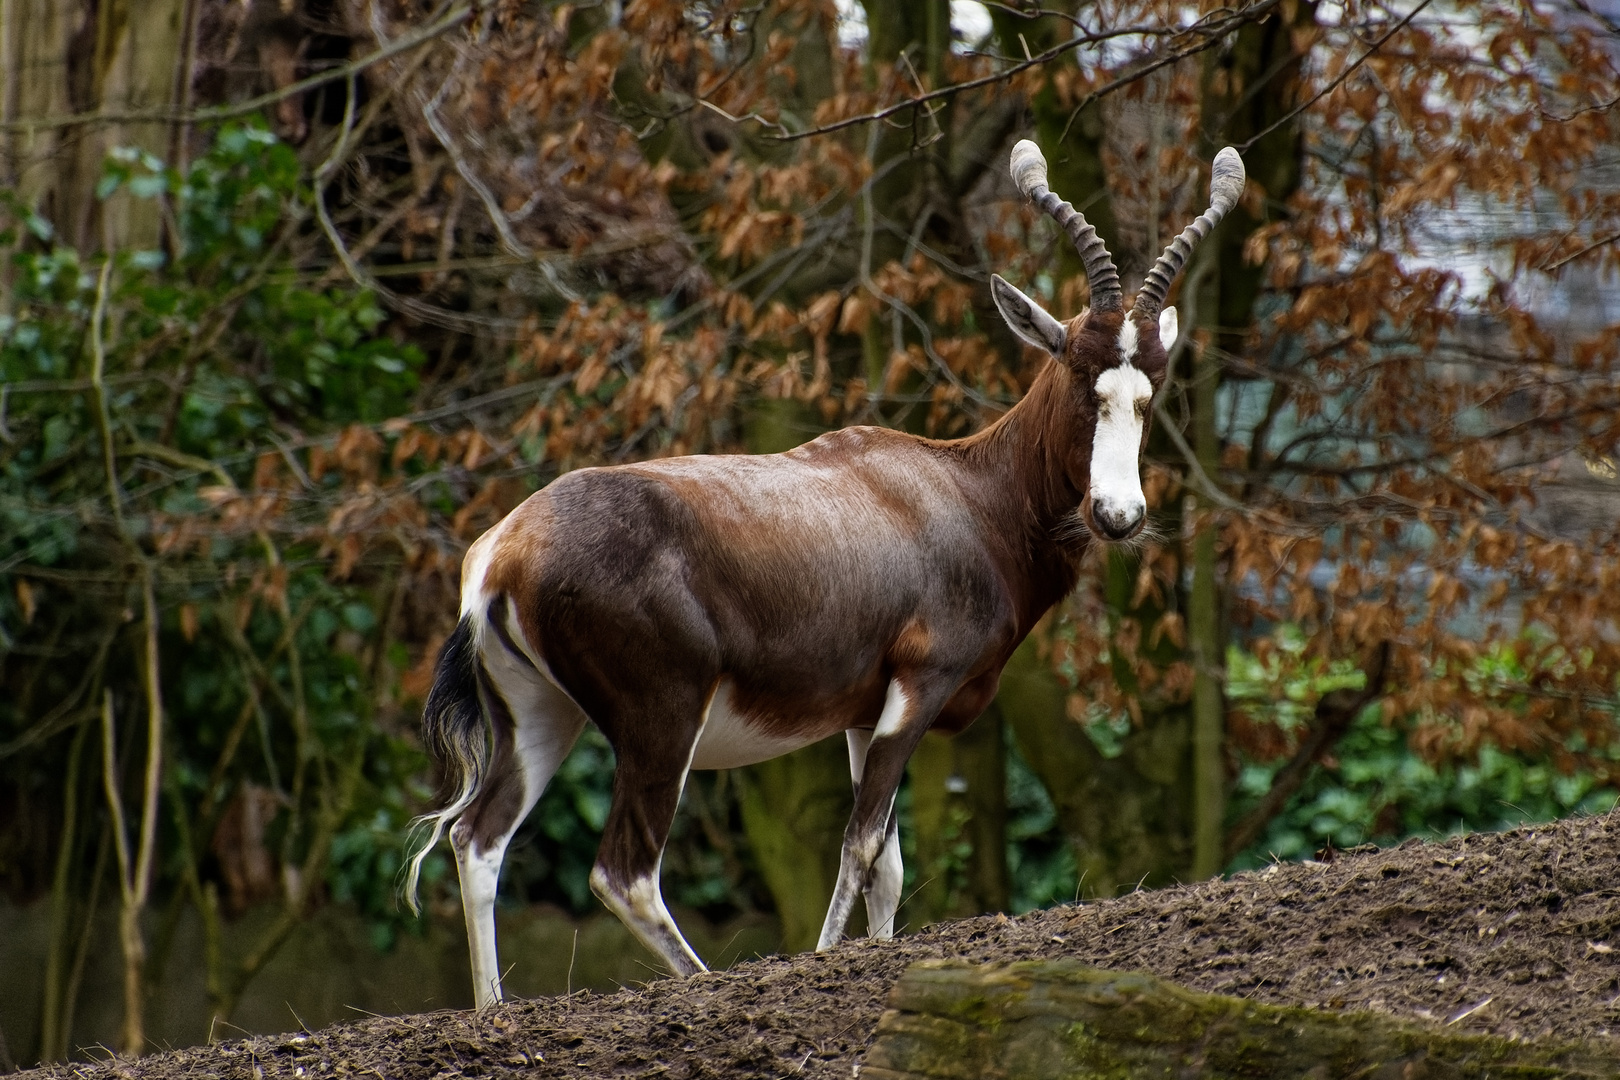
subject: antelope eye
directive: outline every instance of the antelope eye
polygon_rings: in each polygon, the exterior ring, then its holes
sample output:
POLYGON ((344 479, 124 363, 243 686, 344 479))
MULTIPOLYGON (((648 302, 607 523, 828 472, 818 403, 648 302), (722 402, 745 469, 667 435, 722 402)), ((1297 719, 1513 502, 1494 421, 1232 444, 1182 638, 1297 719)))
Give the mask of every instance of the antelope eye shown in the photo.
POLYGON ((1138 420, 1144 420, 1148 411, 1151 399, 1149 398, 1138 398, 1135 402, 1135 415, 1138 420))

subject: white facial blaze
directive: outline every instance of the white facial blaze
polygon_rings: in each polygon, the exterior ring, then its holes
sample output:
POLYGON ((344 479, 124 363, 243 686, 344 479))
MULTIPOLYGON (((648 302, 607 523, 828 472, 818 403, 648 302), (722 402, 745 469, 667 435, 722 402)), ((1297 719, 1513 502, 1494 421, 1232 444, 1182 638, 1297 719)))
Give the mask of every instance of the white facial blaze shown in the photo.
POLYGON ((1137 354, 1139 330, 1134 318, 1128 315, 1121 327, 1118 338, 1119 349, 1123 362, 1127 365, 1133 364, 1137 354))
MULTIPOLYGON (((1145 514, 1145 499, 1141 486, 1139 456, 1145 413, 1152 394, 1152 386, 1146 375, 1128 363, 1106 370, 1097 378, 1096 389, 1099 413, 1093 443, 1090 471, 1090 490, 1093 517, 1106 528, 1116 527, 1121 533, 1145 514)), ((1129 330, 1129 356, 1135 354, 1136 338, 1133 323, 1128 319, 1125 325, 1129 330)), ((1121 330, 1121 350, 1125 353, 1127 332, 1121 330)))

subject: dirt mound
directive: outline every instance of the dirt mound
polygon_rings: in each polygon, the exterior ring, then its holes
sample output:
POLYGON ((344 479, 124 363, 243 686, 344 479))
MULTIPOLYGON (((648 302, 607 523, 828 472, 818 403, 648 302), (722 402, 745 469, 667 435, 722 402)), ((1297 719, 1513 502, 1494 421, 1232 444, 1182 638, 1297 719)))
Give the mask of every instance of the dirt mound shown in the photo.
POLYGON ((1010 959, 1067 956, 1109 968, 1144 970, 1202 990, 1332 1009, 1368 1009, 1453 1023, 1457 1030, 1610 1039, 1620 1032, 1620 818, 1613 815, 1341 856, 1327 864, 1279 865, 1227 879, 1007 918, 983 917, 926 929, 891 942, 853 941, 827 954, 767 959, 684 981, 662 979, 633 990, 511 1003, 488 1010, 376 1019, 296 1036, 264 1037, 115 1063, 44 1070, 33 1077, 244 1078, 383 1077, 400 1080, 504 1075, 602 1077, 850 1077, 860 1061, 892 984, 907 965, 922 958, 1010 959))

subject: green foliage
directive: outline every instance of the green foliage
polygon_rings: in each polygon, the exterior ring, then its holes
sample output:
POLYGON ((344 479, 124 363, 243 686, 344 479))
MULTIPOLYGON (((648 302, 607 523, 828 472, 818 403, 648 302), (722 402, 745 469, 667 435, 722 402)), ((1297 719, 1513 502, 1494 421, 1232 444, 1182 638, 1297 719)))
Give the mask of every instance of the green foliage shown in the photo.
MULTIPOLYGON (((1343 849, 1366 843, 1391 844, 1412 836, 1432 837, 1506 828, 1522 823, 1552 820, 1573 814, 1602 812, 1615 805, 1617 793, 1605 778, 1587 770, 1560 771, 1551 753, 1513 753, 1487 742, 1475 753, 1439 763, 1426 760, 1411 745, 1413 717, 1387 723, 1379 706, 1364 708, 1321 768, 1315 769, 1260 840, 1233 860, 1230 869, 1254 868, 1274 859, 1307 859, 1328 848, 1343 849)), ((1363 686, 1364 675, 1346 660, 1325 664, 1302 659, 1303 641, 1286 631, 1278 636, 1283 647, 1266 661, 1233 647, 1228 653, 1229 699, 1290 734, 1309 722, 1314 701, 1331 690, 1363 686)), ((1235 821, 1268 791, 1281 760, 1262 761, 1244 755, 1229 812, 1235 821)), ((1526 672, 1515 650, 1504 647, 1482 655, 1468 678, 1523 686, 1526 672)))
MULTIPOLYGON (((207 513, 218 490, 252 488, 256 456, 275 439, 313 438, 407 412, 423 356, 394 337, 375 298, 346 284, 326 288, 303 272, 294 253, 307 233, 309 194, 296 153, 261 126, 229 125, 183 175, 140 151, 111 154, 97 197, 155 202, 167 224, 165 250, 113 252, 110 268, 62 244, 51 224, 12 199, 0 241, 10 272, 10 314, 0 319, 0 380, 10 385, 0 457, 0 659, 9 692, 0 692, 0 744, 19 735, 84 677, 113 689, 125 741, 143 721, 137 630, 139 565, 154 565, 168 729, 160 894, 186 888, 189 861, 207 882, 230 881, 223 864, 241 855, 215 833, 234 800, 255 789, 269 792, 276 812, 257 838, 278 866, 316 875, 306 883, 372 918, 379 945, 408 923, 394 897, 408 821, 426 804, 426 761, 413 739, 378 722, 378 703, 392 697, 386 621, 394 586, 385 572, 336 581, 320 524, 342 478, 328 475, 307 492, 312 528, 293 535, 219 527, 207 513), (89 387, 99 321, 122 530, 112 512, 96 401, 89 387), (109 642, 99 669, 91 658, 100 640, 109 642)), ((0 781, 60 806, 59 775, 46 764, 66 754, 59 736, 29 755, 0 760, 0 781)), ((99 829, 100 793, 82 784, 77 796, 99 829)), ((436 855, 426 866, 428 887, 445 876, 446 860, 436 855)), ((70 715, 69 727, 95 719, 87 711, 70 715)), ((263 901, 264 891, 228 899, 263 901)))
POLYGON ((554 903, 578 914, 590 910, 595 902, 590 891, 588 879, 610 802, 614 755, 604 736, 593 726, 587 727, 514 840, 503 868, 502 895, 506 901, 554 903))
MULTIPOLYGON (((242 483, 252 460, 243 456, 277 422, 296 432, 308 426, 377 421, 405 411, 423 358, 418 350, 384 334, 385 315, 370 295, 350 288, 313 289, 287 262, 286 248, 308 213, 297 160, 291 149, 260 127, 228 126, 183 178, 148 155, 125 150, 112 155, 97 191, 106 199, 120 191, 159 202, 173 213, 175 255, 154 251, 116 252, 104 318, 112 432, 116 441, 159 442, 221 465, 242 483)), ((68 515, 106 512, 88 505, 105 492, 92 402, 82 386, 56 393, 12 394, 8 418, 17 446, 0 455, 0 560, 53 565, 76 550, 80 531, 68 515)), ((99 272, 70 247, 53 244, 54 229, 12 201, 12 226, 0 233, 12 270, 12 313, 0 319, 0 382, 83 379, 91 372, 90 340, 99 272)), ((199 509, 193 492, 215 479, 209 476, 164 486, 161 508, 174 513, 199 509)))
POLYGON ((1016 913, 1073 901, 1078 891, 1077 870, 1074 849, 1060 829, 1050 796, 1020 752, 1011 725, 1003 726, 1006 734, 1007 855, 1012 910, 1016 913))
MULTIPOLYGON (((1424 761, 1410 748, 1405 731, 1383 722, 1378 710, 1372 706, 1361 714, 1334 753, 1337 767, 1319 769, 1272 824, 1264 838, 1233 860, 1232 869, 1253 868, 1276 858, 1291 860, 1310 858, 1327 847, 1343 849, 1365 843, 1392 844, 1412 835, 1431 838, 1467 832, 1497 830, 1528 822, 1548 821, 1574 814, 1603 812, 1615 806, 1616 792, 1587 771, 1563 776, 1545 759, 1507 753, 1489 743, 1480 749, 1477 762, 1434 765, 1424 761)), ((1256 800, 1269 785, 1272 767, 1249 763, 1239 778, 1238 805, 1256 800)))

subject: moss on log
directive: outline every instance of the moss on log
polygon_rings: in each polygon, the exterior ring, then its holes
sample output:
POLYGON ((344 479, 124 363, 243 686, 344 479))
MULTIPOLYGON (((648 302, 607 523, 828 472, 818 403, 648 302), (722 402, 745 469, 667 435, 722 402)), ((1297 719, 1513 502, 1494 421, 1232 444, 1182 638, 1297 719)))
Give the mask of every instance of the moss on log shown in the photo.
POLYGON ((1059 1080, 1124 1080, 1137 1077, 1284 1078, 1383 1080, 1528 1080, 1535 1077, 1620 1077, 1620 1055, 1593 1045, 1528 1041, 1458 1033, 1372 1013, 1342 1013, 1260 1004, 1237 998, 1193 991, 1145 974, 1103 971, 1070 960, 981 965, 934 960, 911 966, 895 987, 860 1075, 863 1080, 1059 1080))

